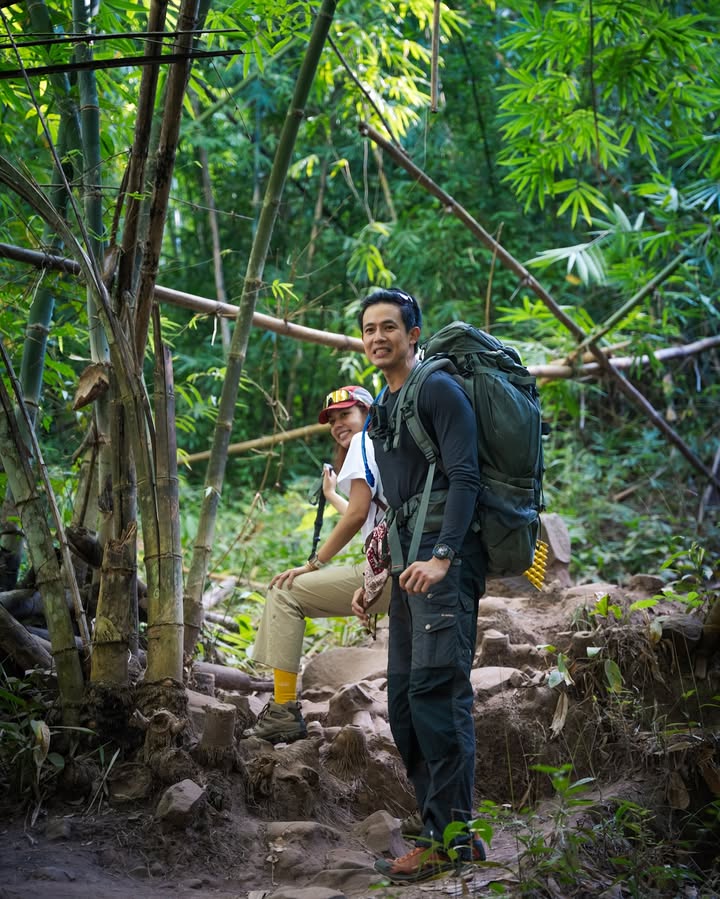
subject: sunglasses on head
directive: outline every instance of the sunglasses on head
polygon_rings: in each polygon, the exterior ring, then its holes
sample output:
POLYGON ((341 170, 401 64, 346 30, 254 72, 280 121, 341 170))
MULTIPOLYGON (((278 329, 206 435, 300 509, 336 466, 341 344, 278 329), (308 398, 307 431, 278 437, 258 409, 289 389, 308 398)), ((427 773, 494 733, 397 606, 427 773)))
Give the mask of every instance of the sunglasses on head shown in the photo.
POLYGON ((342 388, 331 392, 326 397, 323 409, 327 409, 336 404, 350 400, 355 400, 354 392, 346 388, 342 388))
POLYGON ((378 291, 373 295, 379 298, 385 297, 388 301, 397 303, 402 306, 408 307, 413 310, 415 322, 417 326, 421 326, 421 314, 418 302, 413 296, 397 288, 386 288, 378 291))

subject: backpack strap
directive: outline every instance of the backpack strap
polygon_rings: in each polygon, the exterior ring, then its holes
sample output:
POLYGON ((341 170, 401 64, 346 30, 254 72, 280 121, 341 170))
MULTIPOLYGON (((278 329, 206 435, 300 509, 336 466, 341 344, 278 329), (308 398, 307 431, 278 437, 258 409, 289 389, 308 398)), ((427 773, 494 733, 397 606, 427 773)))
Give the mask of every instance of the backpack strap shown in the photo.
POLYGON ((439 463, 439 451, 422 422, 419 412, 419 395, 421 387, 429 376, 436 371, 447 370, 454 374, 455 368, 449 357, 437 356, 419 363, 412 369, 408 378, 403 386, 393 411, 393 450, 398 447, 401 423, 405 423, 414 442, 423 453, 429 465, 424 486, 418 502, 414 502, 413 514, 412 537, 406 563, 403 557, 396 525, 394 538, 390 545, 393 561, 393 572, 399 571, 416 560, 419 547, 426 523, 436 469, 439 463))
MULTIPOLYGON (((371 488, 375 488, 375 478, 369 467, 366 448, 367 432, 371 419, 371 415, 367 414, 362 431, 361 444, 361 451, 365 472, 366 481, 371 488)), ((379 404, 387 389, 387 384, 380 392, 374 401, 373 405, 379 404)), ((380 506, 380 502, 376 503, 382 508, 387 508, 387 506, 380 506)))
POLYGON ((408 554, 407 565, 411 564, 417 559, 417 555, 426 520, 434 476, 436 468, 436 462, 434 459, 430 464, 425 484, 418 509, 410 547, 408 554))

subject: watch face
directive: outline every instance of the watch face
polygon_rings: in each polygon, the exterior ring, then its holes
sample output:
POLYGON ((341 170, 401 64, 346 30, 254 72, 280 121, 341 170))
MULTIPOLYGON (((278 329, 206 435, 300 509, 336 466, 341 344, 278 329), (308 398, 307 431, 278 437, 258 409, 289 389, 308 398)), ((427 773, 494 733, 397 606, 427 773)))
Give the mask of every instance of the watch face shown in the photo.
POLYGON ((451 550, 447 545, 439 544, 434 547, 433 552, 433 556, 440 559, 448 559, 451 555, 451 550))

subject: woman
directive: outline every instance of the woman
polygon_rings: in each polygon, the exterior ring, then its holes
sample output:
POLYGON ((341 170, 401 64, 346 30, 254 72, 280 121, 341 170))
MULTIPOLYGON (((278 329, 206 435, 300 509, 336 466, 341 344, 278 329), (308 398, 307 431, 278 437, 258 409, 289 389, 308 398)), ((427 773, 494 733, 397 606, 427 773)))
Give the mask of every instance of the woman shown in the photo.
MULTIPOLYGON (((373 399, 368 391, 359 386, 346 386, 329 393, 318 417, 319 423, 329 423, 331 434, 337 446, 338 475, 335 480, 331 470, 324 470, 323 490, 328 501, 341 511, 341 517, 326 540, 303 565, 289 569, 273 577, 252 654, 252 659, 273 668, 274 694, 254 725, 244 732, 244 736, 256 736, 273 743, 294 741, 306 736, 307 730, 297 695, 297 678, 300 666, 306 617, 318 618, 350 615, 353 594, 363 583, 364 556, 355 564, 327 565, 360 530, 364 543, 384 514, 385 504, 371 440, 364 441, 368 468, 374 479, 373 488, 368 483, 362 449, 362 430, 373 399), (337 496, 335 487, 348 495, 347 503, 337 496)), ((375 607, 378 612, 387 612, 391 586, 389 581, 375 607)))

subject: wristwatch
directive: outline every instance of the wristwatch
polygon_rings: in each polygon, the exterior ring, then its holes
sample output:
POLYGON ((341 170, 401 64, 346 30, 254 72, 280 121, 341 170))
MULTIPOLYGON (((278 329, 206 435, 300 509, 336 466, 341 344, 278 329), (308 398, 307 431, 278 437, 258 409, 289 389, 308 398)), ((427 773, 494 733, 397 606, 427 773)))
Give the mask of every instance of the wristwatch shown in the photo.
POLYGON ((455 556, 455 551, 445 544, 440 543, 435 545, 432 551, 432 556, 435 558, 452 562, 455 556))
POLYGON ((317 570, 324 567, 325 563, 321 562, 318 557, 317 552, 313 552, 307 560, 307 564, 314 570, 317 570))

